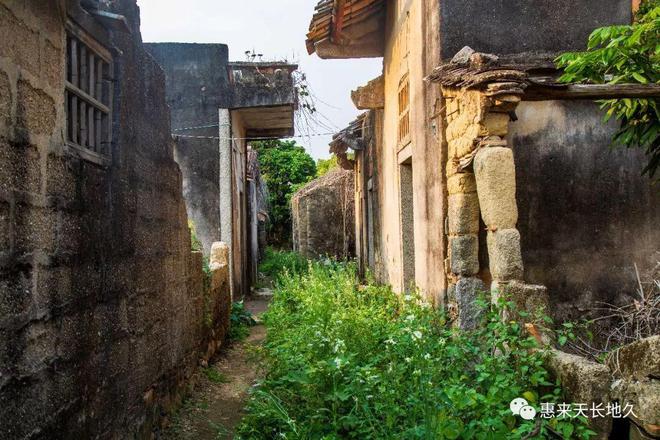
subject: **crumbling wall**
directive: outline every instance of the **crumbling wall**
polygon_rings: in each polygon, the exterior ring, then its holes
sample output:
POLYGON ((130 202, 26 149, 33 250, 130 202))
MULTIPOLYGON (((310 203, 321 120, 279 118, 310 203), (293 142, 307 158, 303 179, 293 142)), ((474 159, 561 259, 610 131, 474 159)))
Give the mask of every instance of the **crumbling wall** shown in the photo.
POLYGON ((292 200, 292 216, 294 249, 310 259, 322 256, 330 256, 342 259, 353 258, 355 251, 354 186, 354 172, 341 169, 336 169, 311 182, 293 195, 292 200))
POLYGON ((281 62, 229 62, 230 80, 232 84, 231 94, 232 108, 237 108, 284 105, 296 103, 297 99, 292 73, 297 66, 281 62))
POLYGON ((215 311, 207 318, 201 255, 191 253, 180 170, 174 160, 162 70, 143 50, 140 37, 138 9, 134 0, 112 1, 112 12, 126 16, 131 33, 108 32, 74 1, 1 1, 0 6, 0 271, 0 439, 105 438, 150 438, 159 418, 180 401, 182 391, 198 362, 200 351, 207 355, 218 347, 228 324, 229 300, 226 282, 216 282, 211 289, 215 311), (68 17, 89 31, 102 44, 114 50, 113 142, 108 166, 101 166, 73 154, 64 144, 66 120, 64 100, 65 22, 68 17))
MULTIPOLYGON (((603 302, 620 302, 633 278, 633 260, 652 263, 657 251, 657 196, 649 181, 639 175, 643 158, 639 151, 608 151, 607 146, 617 128, 612 124, 602 124, 596 104, 579 102, 522 103, 527 75, 519 71, 498 68, 492 56, 474 53, 464 62, 459 56, 436 71, 433 77, 443 84, 443 94, 446 100, 446 136, 449 158, 447 165, 449 257, 444 267, 451 281, 448 297, 450 315, 461 328, 473 327, 480 311, 473 306, 479 291, 489 291, 494 301, 504 293, 526 316, 503 312, 503 319, 521 319, 531 334, 549 343, 549 335, 539 332, 533 322, 536 311, 548 314, 558 321, 588 316, 586 312, 602 306, 603 302), (567 317, 566 309, 576 312, 567 317), (543 284, 526 284, 525 280, 543 284)), ((605 405, 614 400, 633 402, 639 410, 638 417, 631 419, 644 429, 657 424, 657 381, 649 370, 630 381, 618 369, 635 362, 634 358, 648 349, 645 360, 657 362, 657 337, 610 354, 608 367, 557 351, 550 362, 553 372, 558 376, 572 401, 605 405)), ((608 438, 613 420, 595 417, 589 422, 600 438, 608 438)))

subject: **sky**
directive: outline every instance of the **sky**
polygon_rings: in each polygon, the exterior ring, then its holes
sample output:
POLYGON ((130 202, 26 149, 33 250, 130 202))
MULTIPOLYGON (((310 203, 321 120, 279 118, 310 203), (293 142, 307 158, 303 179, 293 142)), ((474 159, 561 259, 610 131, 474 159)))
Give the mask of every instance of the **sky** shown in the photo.
MULTIPOLYGON (((300 71, 304 72, 314 97, 317 110, 316 118, 326 126, 311 126, 304 132, 325 133, 345 128, 360 112, 354 106, 350 98, 350 91, 378 76, 382 70, 382 59, 323 60, 314 55, 308 55, 305 46, 305 37, 317 0, 241 0, 237 1, 221 0, 137 0, 141 10, 141 29, 144 42, 172 42, 223 43, 229 46, 230 61, 245 61, 245 51, 249 50, 264 54, 263 61, 286 59, 299 64, 300 71)), ((329 157, 328 146, 331 135, 296 138, 315 159, 329 157)))

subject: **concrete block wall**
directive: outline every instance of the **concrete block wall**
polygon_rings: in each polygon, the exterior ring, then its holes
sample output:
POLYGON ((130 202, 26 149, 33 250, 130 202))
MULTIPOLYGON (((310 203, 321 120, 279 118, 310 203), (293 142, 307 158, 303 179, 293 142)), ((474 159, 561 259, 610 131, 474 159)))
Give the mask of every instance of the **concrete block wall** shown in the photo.
POLYGON ((162 70, 143 50, 140 37, 138 9, 134 0, 113 1, 112 11, 127 17, 132 33, 109 33, 71 1, 25 1, 1 0, 0 9, 0 233, 0 439, 101 438, 151 438, 161 416, 176 405, 201 356, 207 355, 208 341, 222 341, 228 322, 228 288, 216 285, 217 313, 210 323, 205 322, 205 298, 201 256, 190 252, 190 238, 182 195, 182 176, 174 160, 162 70), (74 156, 64 148, 64 125, 65 19, 70 16, 105 40, 101 42, 115 48, 114 133, 111 164, 105 168, 74 156))

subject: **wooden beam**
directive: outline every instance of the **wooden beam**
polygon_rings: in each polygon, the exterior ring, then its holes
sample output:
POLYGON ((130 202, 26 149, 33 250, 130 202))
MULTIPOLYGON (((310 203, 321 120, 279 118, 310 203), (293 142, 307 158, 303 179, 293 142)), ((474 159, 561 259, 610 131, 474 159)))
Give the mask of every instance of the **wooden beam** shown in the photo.
POLYGON ((585 99, 589 100, 610 99, 633 98, 656 98, 660 97, 660 84, 580 84, 560 86, 550 86, 531 83, 521 98, 527 101, 560 100, 574 100, 585 99))

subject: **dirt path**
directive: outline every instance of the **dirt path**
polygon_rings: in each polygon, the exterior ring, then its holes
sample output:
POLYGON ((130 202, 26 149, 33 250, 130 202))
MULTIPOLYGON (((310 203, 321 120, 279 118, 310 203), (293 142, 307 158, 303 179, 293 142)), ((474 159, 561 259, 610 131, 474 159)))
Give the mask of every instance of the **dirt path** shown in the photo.
MULTIPOLYGON (((258 377, 254 352, 265 338, 266 332, 264 325, 260 324, 252 328, 247 340, 229 345, 209 364, 208 368, 202 369, 198 383, 193 393, 185 402, 183 407, 173 418, 171 425, 162 438, 166 440, 216 440, 233 438, 233 431, 242 418, 242 411, 248 396, 248 391, 258 377)), ((245 306, 257 319, 266 309, 269 301, 268 290, 265 294, 246 299, 245 306)))

